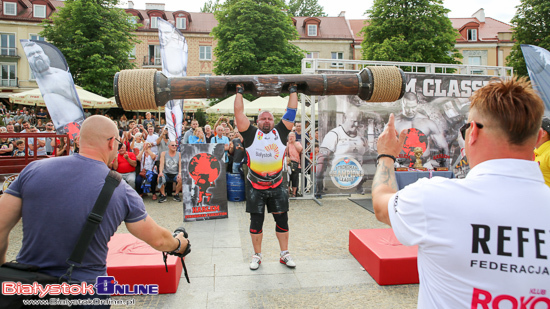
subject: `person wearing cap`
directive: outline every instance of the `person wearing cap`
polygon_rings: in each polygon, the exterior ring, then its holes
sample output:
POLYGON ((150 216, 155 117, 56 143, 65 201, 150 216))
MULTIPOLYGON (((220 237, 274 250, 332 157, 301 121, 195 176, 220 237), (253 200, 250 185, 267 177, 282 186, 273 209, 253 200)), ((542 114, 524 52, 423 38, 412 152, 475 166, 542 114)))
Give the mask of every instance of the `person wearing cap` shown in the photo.
POLYGON ((540 168, 544 177, 545 182, 550 188, 550 118, 544 117, 542 121, 541 130, 542 137, 540 141, 538 142, 534 151, 535 157, 535 161, 539 163, 540 168))

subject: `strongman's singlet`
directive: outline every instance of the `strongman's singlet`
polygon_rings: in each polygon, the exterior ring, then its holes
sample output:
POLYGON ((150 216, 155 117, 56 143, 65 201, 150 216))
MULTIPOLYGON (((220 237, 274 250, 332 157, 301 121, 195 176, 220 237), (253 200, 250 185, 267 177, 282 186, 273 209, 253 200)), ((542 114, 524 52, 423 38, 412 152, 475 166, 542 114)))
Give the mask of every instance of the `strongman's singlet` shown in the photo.
POLYGON ((282 181, 282 174, 287 138, 288 130, 281 121, 278 125, 267 134, 254 127, 249 128, 246 132, 243 132, 244 144, 247 154, 249 170, 253 175, 249 174, 248 178, 255 189, 264 189, 277 187, 282 181))

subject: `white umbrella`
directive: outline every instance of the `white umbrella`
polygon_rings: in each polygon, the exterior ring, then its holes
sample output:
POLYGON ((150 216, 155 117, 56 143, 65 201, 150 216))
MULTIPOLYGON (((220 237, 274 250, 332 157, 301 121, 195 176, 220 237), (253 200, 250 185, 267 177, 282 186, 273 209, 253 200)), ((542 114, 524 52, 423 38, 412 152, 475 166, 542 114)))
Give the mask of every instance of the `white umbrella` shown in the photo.
POLYGON ((285 113, 288 103, 288 98, 282 98, 278 96, 271 96, 269 97, 261 97, 256 99, 249 104, 245 108, 245 114, 250 115, 257 115, 263 111, 269 111, 275 115, 281 115, 285 113))
MULTIPOLYGON (((10 95, 9 96, 10 102, 15 104, 19 104, 37 106, 46 106, 46 105, 42 96, 39 88, 35 88, 35 89, 10 95)), ((83 108, 94 108, 96 104, 100 103, 105 104, 110 104, 114 103, 111 100, 85 90, 79 86, 75 86, 77 93, 83 108)))
MULTIPOLYGON (((233 115, 234 113, 234 104, 235 96, 237 95, 232 95, 232 96, 207 109, 206 108, 206 113, 211 113, 224 115, 228 114, 233 115)), ((245 110, 249 103, 251 102, 244 98, 243 98, 243 102, 245 110)))

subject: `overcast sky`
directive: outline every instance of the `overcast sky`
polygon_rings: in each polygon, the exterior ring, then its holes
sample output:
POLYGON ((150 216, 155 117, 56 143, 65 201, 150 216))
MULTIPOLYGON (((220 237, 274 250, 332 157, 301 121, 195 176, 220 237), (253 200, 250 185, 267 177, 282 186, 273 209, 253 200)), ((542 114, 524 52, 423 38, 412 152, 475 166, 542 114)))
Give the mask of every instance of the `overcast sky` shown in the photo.
MULTIPOLYGON (((516 7, 520 2, 520 0, 444 0, 444 6, 450 9, 449 17, 469 17, 479 9, 484 8, 486 17, 491 17, 504 22, 509 23, 512 18, 515 15, 516 7)), ((372 6, 374 0, 318 0, 319 4, 324 7, 324 11, 330 16, 337 16, 341 11, 345 11, 345 14, 348 19, 362 19, 367 17, 362 15, 372 6)), ((135 9, 145 9, 145 3, 166 3, 165 9, 169 11, 184 10, 190 12, 199 12, 206 1, 202 0, 192 1, 168 0, 133 0, 135 9)), ((127 0, 122 0, 123 6, 126 7, 127 0)))

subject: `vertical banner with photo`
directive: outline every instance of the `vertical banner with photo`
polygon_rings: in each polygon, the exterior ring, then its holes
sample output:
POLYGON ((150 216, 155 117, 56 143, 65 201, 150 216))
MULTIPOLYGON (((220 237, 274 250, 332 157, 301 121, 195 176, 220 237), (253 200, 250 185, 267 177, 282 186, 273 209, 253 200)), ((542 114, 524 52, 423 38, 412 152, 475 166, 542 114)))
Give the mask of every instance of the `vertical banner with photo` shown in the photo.
POLYGON ((63 55, 54 45, 43 41, 21 39, 20 42, 24 50, 28 60, 31 71, 35 78, 53 123, 58 133, 68 133, 71 139, 75 138, 78 134, 82 123, 85 117, 83 109, 75 88, 74 82, 70 73, 69 68, 63 55))
POLYGON ((371 103, 363 101, 356 96, 328 96, 319 98, 319 131, 320 147, 316 170, 316 194, 351 194, 368 192, 376 169, 377 140, 389 118, 390 112, 395 114, 397 131, 407 130, 407 136, 402 150, 394 167, 413 168, 416 160, 415 148, 421 157, 424 167, 431 170, 441 167, 454 172, 455 177, 462 178, 468 173, 469 167, 463 151, 464 143, 458 129, 466 122, 470 102, 469 98, 473 92, 489 82, 490 77, 480 76, 421 74, 406 74, 406 92, 403 98, 394 102, 371 103))
MULTIPOLYGON (((158 17, 158 26, 163 74, 169 77, 181 77, 186 76, 187 63, 188 57, 188 46, 185 38, 178 29, 168 22, 158 17)), ((179 141, 182 132, 183 110, 183 100, 172 100, 166 103, 165 108, 166 125, 168 129, 170 140, 179 141)))
POLYGON ((534 88, 538 93, 544 102, 546 110, 544 115, 550 116, 550 51, 540 47, 531 45, 522 44, 521 47, 525 60, 529 76, 533 84, 534 88))
POLYGON ((183 144, 181 154, 182 158, 182 193, 184 208, 184 222, 224 218, 228 218, 226 174, 225 165, 223 160, 224 152, 224 144, 183 144))

